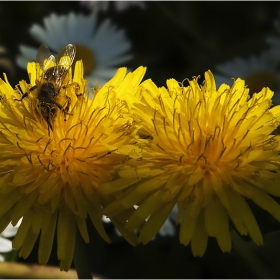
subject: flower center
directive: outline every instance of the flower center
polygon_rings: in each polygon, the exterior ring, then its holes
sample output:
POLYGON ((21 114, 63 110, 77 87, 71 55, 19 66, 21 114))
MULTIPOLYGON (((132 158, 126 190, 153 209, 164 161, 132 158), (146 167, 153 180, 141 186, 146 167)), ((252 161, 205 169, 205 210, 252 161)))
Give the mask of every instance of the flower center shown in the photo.
POLYGON ((276 77, 271 73, 270 73, 263 71, 258 71, 256 72, 255 72, 245 78, 245 81, 249 88, 251 93, 257 93, 261 91, 263 87, 267 87, 275 91, 278 87, 278 85, 276 77))
POLYGON ((82 60, 83 62, 84 70, 84 74, 86 75, 90 73, 95 67, 95 57, 91 49, 90 50, 87 46, 76 44, 75 43, 76 49, 76 54, 75 59, 73 65, 75 65, 75 62, 79 60, 82 60))

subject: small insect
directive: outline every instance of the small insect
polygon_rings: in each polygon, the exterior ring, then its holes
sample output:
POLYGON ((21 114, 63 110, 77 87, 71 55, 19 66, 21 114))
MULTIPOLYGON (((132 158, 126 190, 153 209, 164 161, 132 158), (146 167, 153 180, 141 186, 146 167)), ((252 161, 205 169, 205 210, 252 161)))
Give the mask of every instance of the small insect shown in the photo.
POLYGON ((76 49, 74 45, 70 44, 64 47, 59 51, 57 55, 51 55, 50 51, 47 45, 44 44, 39 47, 36 58, 36 62, 40 65, 36 67, 36 85, 29 89, 30 90, 23 94, 22 95, 21 99, 14 99, 17 101, 21 101, 28 96, 29 93, 36 90, 36 95, 37 105, 35 109, 40 116, 46 121, 50 133, 50 129, 53 130, 53 123, 57 113, 58 109, 67 115, 69 108, 70 98, 66 96, 66 104, 61 105, 59 102, 59 95, 65 78, 74 60, 76 52, 76 49))

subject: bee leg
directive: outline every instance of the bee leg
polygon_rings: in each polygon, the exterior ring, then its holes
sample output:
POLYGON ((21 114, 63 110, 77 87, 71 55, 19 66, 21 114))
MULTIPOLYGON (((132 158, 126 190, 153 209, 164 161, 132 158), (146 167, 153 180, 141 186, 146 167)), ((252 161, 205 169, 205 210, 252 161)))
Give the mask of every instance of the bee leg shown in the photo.
POLYGON ((80 89, 80 87, 78 83, 74 82, 71 83, 62 87, 64 89, 65 89, 70 86, 73 86, 74 84, 75 88, 75 93, 77 97, 83 96, 84 95, 83 93, 79 93, 80 89))
POLYGON ((78 83, 75 83, 75 87, 76 87, 75 89, 75 93, 77 97, 80 97, 84 95, 83 93, 79 93, 80 89, 80 87, 78 83))
MULTIPOLYGON (((66 118, 66 115, 73 115, 70 113, 68 113, 70 109, 71 101, 70 97, 66 96, 67 99, 63 107, 64 107, 63 110, 63 111, 65 115, 66 118)), ((65 120, 66 122, 66 119, 65 120)))
POLYGON ((58 103, 54 103, 64 114, 65 119, 63 120, 66 121, 66 115, 73 115, 70 113, 68 113, 70 104, 70 99, 71 98, 67 97, 68 99, 65 104, 67 103, 66 108, 58 103))
POLYGON ((48 135, 50 138, 50 130, 54 131, 53 130, 52 124, 48 121, 47 120, 48 128, 48 135))
POLYGON ((22 96, 21 95, 21 99, 14 99, 14 101, 21 101, 26 97, 27 97, 29 93, 37 88, 37 87, 36 85, 30 88, 27 92, 23 93, 19 86, 17 84, 16 88, 22 96))
POLYGON ((38 104, 37 106, 39 110, 39 115, 44 119, 47 124, 48 128, 48 135, 50 138, 50 131, 53 131, 53 126, 52 122, 55 116, 56 112, 56 108, 54 107, 50 107, 50 104, 42 103, 40 105, 38 104))

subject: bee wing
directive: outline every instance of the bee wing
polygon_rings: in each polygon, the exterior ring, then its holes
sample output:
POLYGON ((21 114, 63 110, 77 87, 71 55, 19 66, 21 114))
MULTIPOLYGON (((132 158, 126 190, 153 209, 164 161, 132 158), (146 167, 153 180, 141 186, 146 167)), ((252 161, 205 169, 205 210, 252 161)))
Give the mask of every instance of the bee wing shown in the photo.
POLYGON ((55 65, 55 56, 51 55, 50 51, 47 45, 43 44, 39 47, 39 48, 37 52, 36 61, 39 65, 39 68, 37 65, 36 72, 36 76, 37 80, 40 80, 42 78, 40 68, 43 72, 43 73, 49 68, 55 65))
POLYGON ((39 47, 39 48, 37 52, 36 61, 38 64, 39 62, 40 68, 44 71, 45 71, 49 68, 52 63, 55 63, 55 57, 52 55, 51 54, 49 49, 47 45, 43 44, 39 47))
POLYGON ((62 48, 55 57, 56 61, 56 66, 54 69, 54 73, 53 73, 56 78, 54 82, 54 84, 57 89, 60 88, 66 75, 74 60, 76 52, 76 48, 73 44, 68 44, 68 45, 62 48))
MULTIPOLYGON (((76 48, 74 45, 70 44, 67 45, 60 50, 56 56, 56 64, 57 66, 61 66, 61 70, 62 68, 64 72, 67 72, 72 65, 73 62, 76 54, 76 48)), ((64 74, 63 72, 62 75, 64 74)))

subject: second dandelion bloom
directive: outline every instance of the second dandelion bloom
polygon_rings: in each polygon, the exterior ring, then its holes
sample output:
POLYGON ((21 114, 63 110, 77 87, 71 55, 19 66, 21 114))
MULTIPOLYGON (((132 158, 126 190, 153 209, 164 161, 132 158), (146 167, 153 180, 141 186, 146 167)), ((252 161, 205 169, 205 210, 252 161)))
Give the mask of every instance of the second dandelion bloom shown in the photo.
POLYGON ((144 81, 134 99, 130 101, 131 114, 139 129, 135 137, 135 145, 118 149, 119 152, 130 156, 130 161, 116 167, 119 178, 104 185, 101 190, 103 194, 118 193, 118 198, 105 209, 104 214, 110 217, 120 213, 127 208, 137 205, 136 210, 128 219, 126 228, 132 231, 137 229, 140 233, 139 240, 144 244, 151 240, 169 216, 174 206, 178 206, 177 221, 180 225, 180 242, 186 245, 190 243, 194 256, 202 256, 206 249, 209 236, 215 237, 222 251, 227 252, 231 250, 230 220, 241 235, 249 235, 258 246, 263 243, 262 235, 253 213, 247 203, 248 198, 280 221, 280 206, 274 201, 273 196, 280 196, 280 182, 279 143, 280 137, 272 134, 279 125, 280 115, 280 106, 272 107, 271 99, 274 93, 268 88, 264 88, 250 97, 244 81, 240 79, 235 80, 232 87, 224 84, 217 89, 212 72, 206 71, 203 85, 199 84, 196 78, 184 85, 173 79, 167 80, 167 88, 159 88, 150 80, 144 81))

